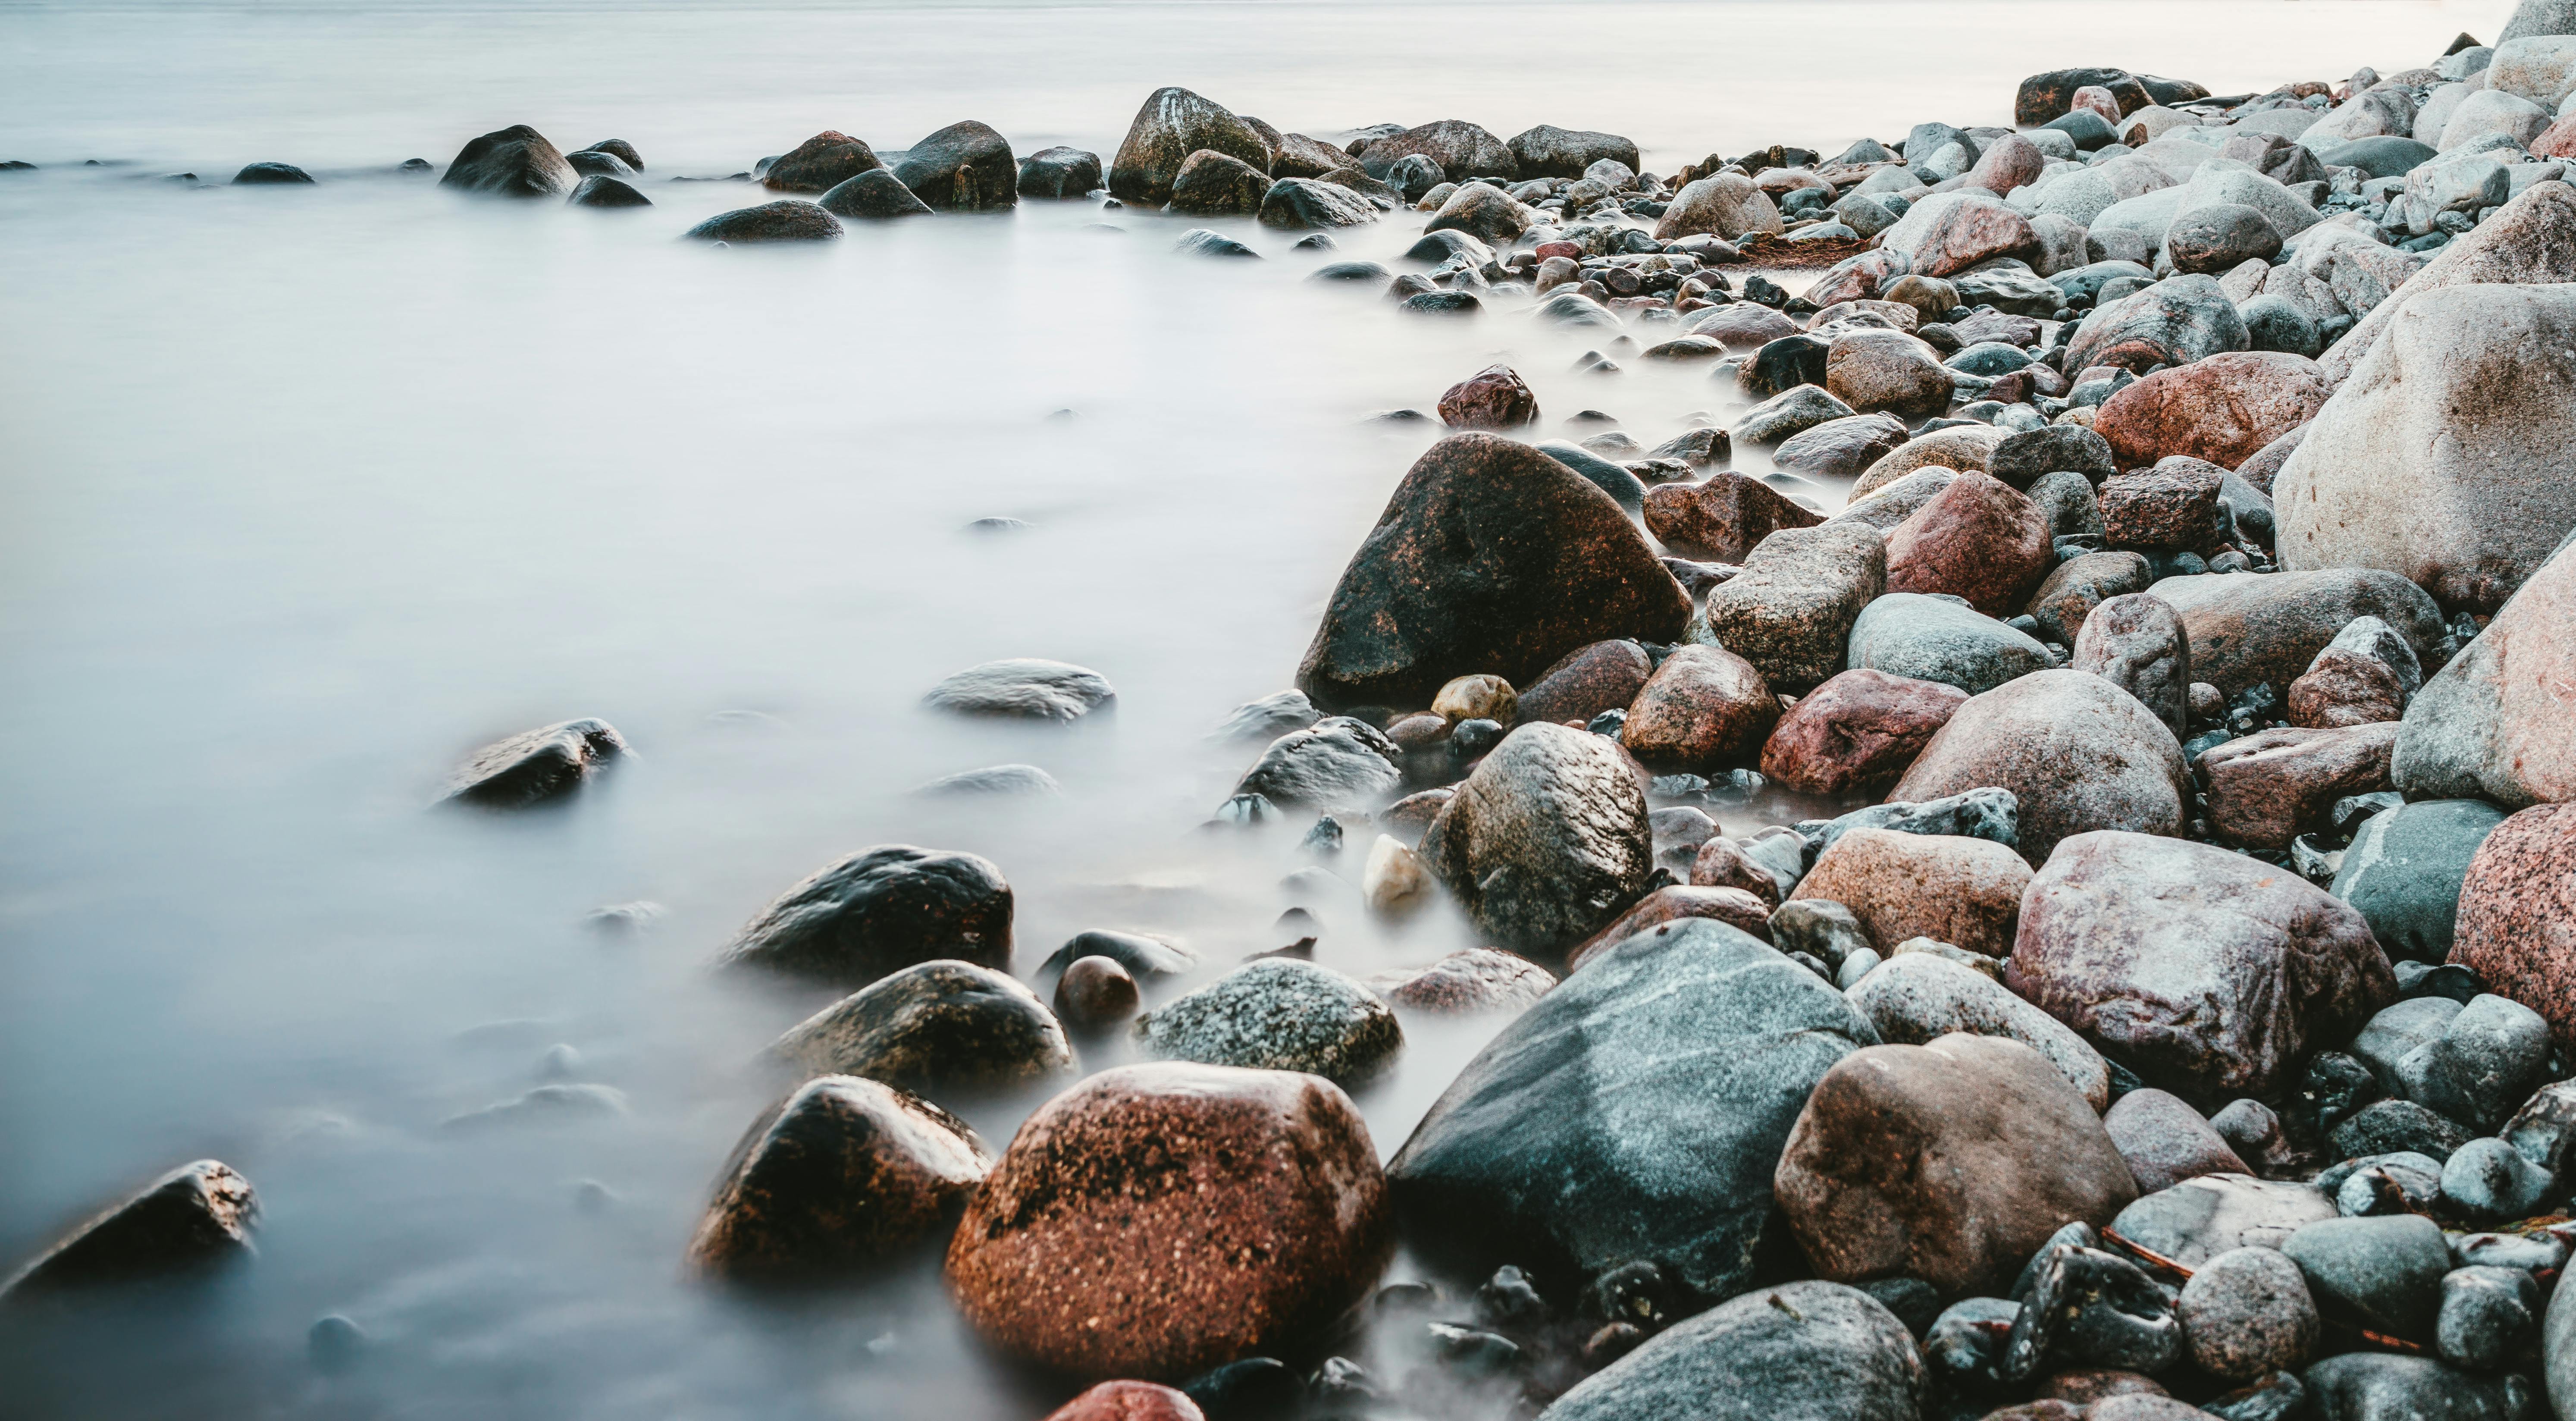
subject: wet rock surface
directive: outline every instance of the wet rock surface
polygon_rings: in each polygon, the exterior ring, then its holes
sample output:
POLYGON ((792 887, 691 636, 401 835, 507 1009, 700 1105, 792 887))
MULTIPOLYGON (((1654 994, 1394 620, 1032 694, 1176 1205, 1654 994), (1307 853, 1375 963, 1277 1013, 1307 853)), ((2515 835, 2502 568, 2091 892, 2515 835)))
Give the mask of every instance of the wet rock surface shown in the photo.
POLYGON ((824 868, 792 888, 754 918, 724 951, 724 962, 859 987, 917 963, 946 957, 1001 971, 1010 967, 1013 896, 996 866, 976 855, 892 845, 865 850, 824 868))

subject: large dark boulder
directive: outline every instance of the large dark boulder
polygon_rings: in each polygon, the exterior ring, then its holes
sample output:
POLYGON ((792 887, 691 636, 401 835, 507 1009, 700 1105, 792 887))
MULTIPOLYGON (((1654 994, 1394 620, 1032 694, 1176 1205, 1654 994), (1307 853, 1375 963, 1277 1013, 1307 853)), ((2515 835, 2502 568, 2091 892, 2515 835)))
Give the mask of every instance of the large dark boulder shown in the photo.
POLYGON ((1360 166, 1370 177, 1385 180, 1388 171, 1399 159, 1419 153, 1435 161, 1449 180, 1462 183, 1473 177, 1515 179, 1521 176, 1513 150, 1499 138, 1474 123, 1452 119, 1421 125, 1368 143, 1357 155, 1360 166))
POLYGON ((1771 1181, 1792 1126, 1818 1080, 1837 1060, 1877 1038, 1858 1010, 1821 978, 1736 927, 1692 918, 1638 935, 1597 954, 1497 1035, 1438 1099, 1389 1168, 1410 1238, 1480 1264, 1511 1260, 1591 1274, 1643 1259, 1704 1299, 1730 1298, 1753 1281, 1760 1244, 1776 1218, 1771 1181))
POLYGON ((1541 124, 1515 136, 1507 142, 1522 179, 1550 177, 1580 179, 1593 162, 1607 159, 1623 164, 1633 172, 1642 166, 1635 141, 1609 133, 1569 130, 1541 124))
POLYGON ((592 175, 585 177, 567 200, 570 205, 598 208, 625 208, 651 206, 651 200, 626 180, 612 176, 592 175))
POLYGON ((1073 1071, 1076 1062, 1061 1025, 1030 989, 1005 973, 955 960, 933 960, 902 969, 828 1007, 789 1030, 769 1049, 773 1057, 806 1073, 860 1076, 928 1095, 1007 1088, 1073 1071))
POLYGON ((168 1173, 113 1209, 86 1222, 0 1287, 0 1298, 24 1297, 41 1292, 100 1284, 120 1283, 193 1272, 250 1256, 254 1250, 249 1236, 260 1210, 248 1180, 219 1161, 201 1160, 168 1173))
POLYGON ((1689 600, 1612 498, 1567 466, 1525 445, 1481 432, 1445 437, 1415 462, 1342 576, 1297 675, 1297 686, 1319 705, 1427 705, 1440 686, 1460 675, 1488 673, 1525 685, 1562 656, 1594 641, 1627 638, 1663 643, 1677 639, 1690 613, 1689 600))
POLYGON ((1016 205, 1017 166, 1007 140, 989 125, 971 119, 944 127, 916 142, 893 168, 894 175, 927 205, 936 210, 973 212, 1005 209, 1016 205))
MULTIPOLYGON (((2144 84, 2126 70, 2090 67, 2051 71, 2026 77, 2018 87, 2015 99, 2015 124, 2022 126, 2043 125, 2069 112, 2076 90, 2091 85, 2110 90, 2123 117, 2156 101, 2144 84)), ((1918 159, 1928 154, 1908 155, 1918 159)))
POLYGON ((1055 200, 1080 199, 1103 186, 1103 170, 1098 156, 1088 151, 1065 146, 1053 146, 1023 157, 1019 166, 1017 189, 1020 197, 1055 200))
POLYGON ((1107 183, 1112 195, 1131 203, 1158 207, 1171 199, 1173 182, 1191 154, 1210 149, 1254 166, 1267 175, 1274 155, 1270 146, 1252 126, 1239 117, 1185 88, 1168 87, 1156 90, 1141 107, 1112 162, 1107 183))
POLYGON ((1420 856, 1433 875, 1446 885, 1487 942, 1532 956, 1562 955, 1608 923, 1643 892, 1654 869, 1645 795, 1630 761, 1611 739, 1555 723, 1531 722, 1517 727, 1483 759, 1443 806, 1421 839, 1420 856))
POLYGON ((859 173, 885 166, 865 141, 829 129, 803 142, 787 154, 775 159, 762 174, 762 184, 772 192, 822 194, 859 173))
POLYGON ((725 962, 860 987, 917 963, 948 957, 1008 972, 1014 907, 1011 889, 992 862, 975 855, 888 844, 851 855, 798 883, 748 923, 724 952, 725 962))
POLYGON ((703 221, 682 235, 684 240, 721 241, 730 244, 832 240, 843 236, 843 228, 835 217, 814 202, 786 199, 722 213, 703 221))
POLYGON ((481 135, 467 143, 440 178, 440 186, 505 197, 555 197, 571 193, 579 178, 562 153, 533 128, 523 124, 481 135))
POLYGON ((1674 1326, 1569 1391, 1541 1414, 1541 1421, 1916 1421, 1928 1396, 1924 1364, 1907 1326, 1870 1294, 1834 1283, 1808 1280, 1746 1294, 1674 1326))

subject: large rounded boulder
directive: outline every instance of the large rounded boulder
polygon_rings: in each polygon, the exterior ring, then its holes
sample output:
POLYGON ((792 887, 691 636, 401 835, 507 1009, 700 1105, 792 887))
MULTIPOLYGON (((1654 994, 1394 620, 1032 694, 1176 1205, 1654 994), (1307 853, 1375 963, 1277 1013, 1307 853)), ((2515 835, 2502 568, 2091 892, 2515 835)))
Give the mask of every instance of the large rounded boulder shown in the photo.
POLYGON ((2039 864, 2068 836, 2099 830, 2129 830, 2152 834, 2180 834, 2190 802, 2190 785, 2179 745, 2168 726, 2133 696, 2090 672, 2060 669, 2035 672, 1973 697, 1960 706, 1890 794, 1893 800, 1920 802, 1991 785, 2012 791, 2019 803, 2019 847, 2026 860, 2039 864))
POLYGON ((1427 704, 1442 685, 1460 675, 1495 674, 1516 685, 1527 684, 1562 656, 1595 641, 1624 638, 1663 643, 1676 641, 1690 613, 1689 599, 1614 500, 1572 469, 1532 448, 1485 433, 1463 433, 1440 440, 1414 464, 1342 576, 1297 676, 1297 687, 1322 706, 1427 704))
POLYGON ((1268 173, 1275 156, 1269 143, 1245 120, 1187 89, 1166 86, 1149 95, 1112 160, 1107 184, 1113 196, 1130 203, 1158 207, 1171 200, 1173 183, 1187 160, 1200 150, 1212 150, 1268 173))
POLYGON ((2285 352, 2252 351, 2218 353, 2190 364, 2157 372, 2116 392, 2097 411, 2092 431, 2108 442, 2121 469, 2149 465, 2169 456, 2182 455, 2230 468, 2239 467, 2273 441, 2316 416, 2334 391, 2313 360, 2285 352))
POLYGON ((1385 1179, 1361 1116, 1343 1091, 1318 1076, 1161 1062, 1106 1070, 1050 1101, 1025 1122, 968 1204, 947 1252, 947 1277, 960 1310, 985 1340, 1011 1356, 1090 1378, 1185 1379, 1221 1364, 1299 1342, 1335 1318, 1373 1285, 1392 1245, 1385 1179))
POLYGON ((2453 661, 2425 682, 2406 708, 2393 757, 2392 775, 2397 787, 2413 798, 2479 797, 2509 808, 2576 799, 2576 689, 2576 536, 2571 536, 2453 661))
POLYGON ((1449 890, 1487 941, 1510 950, 1541 956, 1564 952, 1602 927, 1644 892, 1655 865, 1643 786, 1629 758, 1608 738, 1549 722, 1518 725, 1459 785, 1425 832, 1418 853, 1428 868, 1449 890))
POLYGON ((2576 1045, 2576 804, 2552 804, 2524 809, 2498 825, 2479 847, 2461 887, 2457 936, 2451 959, 2474 970, 2496 992, 2529 1007, 2546 1019, 2562 1049, 2576 1045))
POLYGON ((580 178, 565 156, 539 132, 524 123, 481 135, 468 142, 441 176, 440 186, 464 191, 514 198, 558 197, 572 192, 580 178))
POLYGON ((1007 139, 981 121, 968 120, 940 129, 916 142, 893 168, 894 176, 928 206, 936 210, 969 212, 1005 209, 1016 205, 1018 168, 1007 139))

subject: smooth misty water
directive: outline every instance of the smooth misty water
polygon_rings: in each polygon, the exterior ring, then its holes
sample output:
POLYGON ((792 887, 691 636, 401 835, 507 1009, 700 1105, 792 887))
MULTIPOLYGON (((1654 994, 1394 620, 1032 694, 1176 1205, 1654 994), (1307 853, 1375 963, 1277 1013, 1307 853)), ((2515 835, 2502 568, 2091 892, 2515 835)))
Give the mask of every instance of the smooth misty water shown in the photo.
MULTIPOLYGON (((1203 738, 1232 705, 1286 685, 1334 576, 1427 435, 1362 423, 1501 359, 1532 379, 1548 418, 1605 408, 1650 444, 1733 402, 1699 371, 1569 374, 1587 342, 1498 311, 1473 324, 1425 323, 1299 279, 1319 259, 1244 226, 1269 261, 1208 267, 1166 253, 1182 222, 1078 202, 860 231, 822 250, 709 252, 670 239, 748 190, 663 179, 736 172, 828 125, 892 148, 963 116, 990 120, 1022 151, 1066 141, 1109 154, 1148 89, 1179 82, 1303 132, 1464 115, 1507 135, 1538 121, 1632 133, 1658 172, 1715 150, 1899 136, 1914 121, 2001 122, 2020 74, 2067 63, 2117 63, 2239 90, 2426 61, 2463 27, 2492 38, 2503 3, 1228 5, 917 7, 0 7, 0 155, 44 165, 0 180, 0 669, 0 1272, 90 1209, 179 1161, 223 1157, 262 1191, 261 1259, 206 1291, 113 1298, 0 1326, 0 1410, 31 1417, 1029 1417, 1057 1393, 978 1361, 928 1276, 771 1306, 723 1297, 683 1278, 677 1259, 716 1167, 772 1088, 751 1057, 821 999, 710 975, 715 947, 780 888, 847 850, 897 840, 986 853, 1016 885, 1022 971, 1081 928, 1174 932, 1220 966, 1272 946, 1295 835, 1212 837, 1196 829, 1258 749, 1203 738), (523 120, 570 148, 615 135, 639 145, 656 209, 624 214, 467 201, 380 169, 523 120), (445 765, 490 736, 582 714, 614 721, 640 757, 567 810, 512 819, 423 810, 445 765), (939 722, 917 702, 947 672, 1014 654, 1092 665, 1121 690, 1115 719, 1069 733, 939 722), (528 1089, 559 1042, 633 1113, 578 1127, 458 1137, 438 1122, 528 1089), (1068 790, 1056 801, 931 802, 909 792, 943 773, 1014 760, 1045 765, 1068 790), (327 178, 312 189, 179 190, 156 175, 291 160, 327 178), (305 1361, 306 1327, 337 1311, 374 1339, 361 1367, 325 1378, 305 1361), (644 935, 602 937, 583 915, 640 898, 668 910, 644 935), (962 531, 987 514, 1032 525, 1003 537, 962 531)), ((1361 1098, 1387 1154, 1490 1027, 1416 1025, 1404 1066, 1361 1098)), ((1327 902, 1323 960, 1358 973, 1429 960, 1469 939, 1447 915, 1384 931, 1327 902)), ((1393 259, 1418 221, 1346 235, 1342 254, 1393 259)), ((998 1147, 1029 1102, 972 1112, 998 1147)))

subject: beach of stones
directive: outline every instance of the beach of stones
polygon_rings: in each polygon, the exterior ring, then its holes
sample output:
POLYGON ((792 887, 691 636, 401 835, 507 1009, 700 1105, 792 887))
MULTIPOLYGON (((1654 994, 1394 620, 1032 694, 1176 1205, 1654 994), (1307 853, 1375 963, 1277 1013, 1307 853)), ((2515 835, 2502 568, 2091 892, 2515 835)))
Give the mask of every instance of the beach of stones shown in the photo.
MULTIPOLYGON (((839 996, 768 1048, 782 1094, 746 1131, 674 1264, 723 1289, 845 1286, 928 1265, 985 1347, 1057 1388, 1065 1421, 1671 1417, 2576 1421, 2576 1072, 2576 3, 2526 0, 2493 46, 2465 35, 2425 64, 2242 96, 2109 68, 2036 74, 2012 96, 2012 122, 1707 159, 1661 178, 1621 136, 1540 126, 1506 140, 1464 120, 1306 137, 1174 87, 1150 95, 1112 159, 957 123, 892 156, 831 130, 729 178, 765 194, 683 234, 734 250, 1036 200, 1243 220, 1303 249, 1372 223, 1422 223, 1402 265, 1321 258, 1313 280, 1382 294, 1409 319, 1536 322, 1595 344, 1578 368, 1701 367, 1728 408, 1651 448, 1617 427, 1548 440, 1530 385, 1498 364, 1385 422, 1443 432, 1402 477, 1338 581, 1292 683, 1214 727, 1250 764, 1195 832, 1244 840, 1379 921, 1454 912, 1481 945, 1366 980, 1335 969, 1323 920, 1292 908, 1270 953, 1218 964, 1181 941, 1107 926, 1023 953, 1004 869, 971 853, 883 844, 815 870, 709 955, 714 968, 839 996), (1385 1163, 1351 1096, 1436 1018, 1485 1018, 1495 1032, 1385 1163), (952 1108, 1010 1090, 1046 1097, 1008 1141, 985 1141, 952 1108), (1848 811, 1735 836, 1719 820, 1784 794, 1848 811), (1082 1056, 1111 1042, 1142 1062, 1086 1073, 1082 1056), (1443 1282, 1388 1281, 1399 1248, 1443 1282)), ((66 1236, 6 1285, 7 1307, 56 1307, 256 1259, 253 1185, 209 1159, 180 1167, 66 1236)), ((542 814, 635 752, 607 720, 576 719, 509 737, 466 758, 439 796, 448 813, 542 814)), ((489 196, 649 210, 644 156, 616 139, 568 153, 524 125, 474 138, 437 181, 489 196)), ((1039 656, 972 666, 925 692, 938 713, 1074 727, 1115 712, 1104 676, 1039 656)), ((609 1087, 558 1081, 447 1125, 526 1129, 625 1107, 609 1087)), ((998 765, 937 783, 941 795, 1055 794, 1042 766, 998 765)), ((1191 226, 1173 260, 1264 258, 1237 235, 1191 226)), ((364 1332, 336 1315, 313 1329, 315 1363, 347 1366, 364 1332)), ((289 164, 259 163, 235 184, 313 184, 289 164)))

